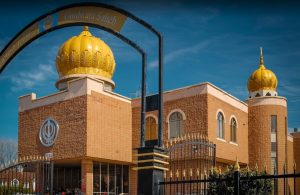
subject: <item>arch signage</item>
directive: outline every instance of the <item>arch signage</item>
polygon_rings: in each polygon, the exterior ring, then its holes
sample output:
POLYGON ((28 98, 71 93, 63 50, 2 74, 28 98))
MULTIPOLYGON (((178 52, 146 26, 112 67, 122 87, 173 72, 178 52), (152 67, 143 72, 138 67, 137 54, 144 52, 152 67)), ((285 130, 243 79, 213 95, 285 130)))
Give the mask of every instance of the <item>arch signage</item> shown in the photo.
POLYGON ((10 42, 3 50, 0 55, 0 73, 14 56, 24 47, 33 40, 49 31, 67 26, 82 24, 87 24, 100 26, 104 28, 109 29, 115 32, 120 32, 127 18, 127 16, 117 11, 110 9, 102 7, 90 6, 85 6, 83 5, 62 9, 51 14, 48 14, 40 18, 29 25, 10 42))
POLYGON ((163 68, 163 37, 158 31, 145 21, 122 9, 110 5, 99 3, 79 3, 65 6, 51 11, 39 17, 21 30, 3 49, 0 54, 0 72, 1 74, 9 62, 25 47, 33 41, 42 36, 52 31, 69 26, 79 26, 86 25, 95 27, 106 31, 114 35, 137 50, 142 56, 142 72, 141 95, 141 147, 145 147, 145 141, 144 137, 145 125, 146 99, 146 52, 134 42, 120 33, 125 22, 129 18, 136 22, 157 36, 158 40, 158 75, 159 73, 157 106, 158 114, 158 147, 162 146, 163 135, 162 131, 163 127, 163 68))

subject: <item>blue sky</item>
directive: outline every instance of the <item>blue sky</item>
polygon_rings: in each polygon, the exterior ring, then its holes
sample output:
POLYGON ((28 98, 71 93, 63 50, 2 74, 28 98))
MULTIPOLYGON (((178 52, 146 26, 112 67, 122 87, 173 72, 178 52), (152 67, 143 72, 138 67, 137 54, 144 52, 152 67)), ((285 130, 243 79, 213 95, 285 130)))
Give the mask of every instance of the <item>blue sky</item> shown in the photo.
MULTIPOLYGON (((171 1, 164 3, 157 1, 102 1, 125 9, 144 19, 160 31, 164 36, 165 90, 208 81, 242 100, 247 99, 247 80, 250 74, 258 67, 259 59, 259 47, 263 46, 265 66, 270 69, 276 74, 279 81, 278 91, 279 95, 287 97, 288 101, 289 127, 300 127, 299 111, 300 107, 300 64, 300 36, 299 5, 290 3, 272 5, 253 2, 252 4, 226 3, 219 4, 199 3, 188 1, 171 1)), ((17 139, 18 97, 33 92, 39 97, 53 93, 58 90, 53 86, 58 77, 55 66, 55 58, 60 45, 69 38, 80 33, 83 27, 69 27, 49 33, 31 44, 15 57, 0 76, 0 138, 17 139)), ((141 59, 139 54, 133 49, 110 34, 94 28, 90 28, 91 32, 105 41, 113 50, 117 65, 115 74, 113 78, 116 84, 116 92, 129 97, 134 97, 140 85, 141 59)), ((0 50, 20 30, 37 17, 50 10, 74 1, 55 2, 49 1, 38 1, 38 4, 21 2, 15 7, 16 2, 12 1, 2 5, 0 9, 0 50)), ((157 44, 155 36, 128 19, 122 29, 122 33, 140 44, 148 52, 148 93, 157 93, 157 44)))

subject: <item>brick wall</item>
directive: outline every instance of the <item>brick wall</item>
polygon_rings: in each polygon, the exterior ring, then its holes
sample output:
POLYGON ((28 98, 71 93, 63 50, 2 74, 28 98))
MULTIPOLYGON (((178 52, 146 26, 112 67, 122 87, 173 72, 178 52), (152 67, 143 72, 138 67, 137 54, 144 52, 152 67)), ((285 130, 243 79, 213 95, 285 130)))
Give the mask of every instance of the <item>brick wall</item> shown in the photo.
MULTIPOLYGON (((288 153, 287 158, 288 162, 287 165, 288 173, 293 173, 294 163, 294 153, 293 142, 292 138, 290 141, 288 138, 287 145, 287 155, 288 153)), ((294 187, 293 178, 289 178, 291 179, 288 179, 288 186, 287 190, 288 189, 292 192, 294 191, 294 187)), ((298 194, 300 192, 299 190, 298 194)))
POLYGON ((230 164, 234 164, 237 156, 240 163, 248 164, 248 113, 236 108, 216 97, 209 94, 207 99, 208 103, 208 138, 216 144, 217 150, 216 152, 217 160, 221 162, 230 164), (224 115, 225 119, 224 129, 225 133, 225 139, 223 140, 217 139, 217 113, 221 109, 224 115), (235 116, 237 123, 237 143, 232 143, 230 139, 231 139, 231 135, 230 122, 231 116, 235 116))
MULTIPOLYGON (((183 111, 186 115, 186 119, 184 122, 183 128, 185 132, 206 132, 207 126, 207 95, 202 93, 201 95, 197 95, 189 97, 178 99, 171 101, 164 102, 164 133, 163 131, 164 136, 164 140, 168 139, 169 135, 168 122, 168 116, 172 110, 179 109, 183 111)), ((140 145, 140 107, 132 107, 132 134, 133 132, 132 144, 133 148, 138 148, 140 145)), ((131 192, 133 195, 136 194, 137 176, 137 171, 131 171, 131 192)), ((158 111, 146 112, 146 114, 152 114, 158 116, 158 111)), ((133 154, 133 161, 136 161, 136 159, 133 154)), ((136 99, 132 101, 140 101, 136 99)))
MULTIPOLYGON (((300 132, 296 132, 298 133, 292 133, 293 137, 293 143, 294 157, 296 164, 296 172, 299 173, 300 173, 300 132)), ((297 185, 296 191, 297 189, 296 194, 300 194, 300 178, 297 178, 296 181, 296 187, 297 185)))
POLYGON ((72 99, 36 108, 24 111, 19 113, 18 132, 18 153, 19 157, 34 155, 44 156, 44 154, 50 152, 54 154, 54 159, 64 159, 81 157, 86 155, 86 149, 87 131, 86 127, 87 105, 86 96, 81 96, 72 99), (39 131, 42 124, 48 117, 51 117, 57 121, 60 127, 57 139, 54 145, 50 147, 44 147, 39 140, 39 131))
POLYGON ((132 162, 132 126, 131 101, 125 101, 115 98, 99 93, 93 91, 91 95, 87 97, 87 156, 92 157, 104 159, 111 161, 118 161, 130 163, 132 162))
POLYGON ((277 157, 278 161, 279 173, 282 173, 282 169, 283 165, 286 160, 286 144, 287 136, 286 138, 285 118, 287 115, 287 111, 286 107, 277 105, 262 105, 258 106, 249 106, 249 162, 250 166, 255 166, 256 162, 261 170, 266 165, 269 173, 271 170, 271 115, 277 115, 277 157))
MULTIPOLYGON (((168 117, 172 110, 180 109, 185 114, 186 120, 184 120, 183 128, 185 133, 192 132, 201 132, 207 135, 211 141, 217 144, 217 158, 222 165, 229 164, 234 164, 237 154, 239 158, 239 161, 245 164, 248 163, 248 116, 247 112, 243 111, 228 103, 221 100, 221 99, 207 93, 203 94, 194 94, 193 96, 189 96, 173 99, 169 97, 173 95, 177 95, 181 89, 173 91, 167 93, 170 100, 164 102, 164 130, 163 135, 166 140, 169 136, 169 130, 168 117), (225 143, 216 141, 216 112, 220 107, 225 113, 226 120, 225 127, 225 143), (229 119, 232 114, 236 117, 238 124, 237 135, 238 145, 229 143, 230 141, 230 124, 229 119)), ((132 143, 134 149, 140 146, 140 106, 133 106, 132 111, 132 126, 133 136, 132 143)), ((137 182, 136 172, 133 171, 131 177, 131 189, 134 190, 137 182)), ((158 111, 153 111, 151 112, 147 112, 146 115, 151 114, 158 116, 158 111)), ((131 105, 136 105, 139 101, 139 99, 134 99, 131 105)), ((137 160, 133 155, 133 161, 137 160)), ((131 191, 133 195, 137 192, 131 191)))

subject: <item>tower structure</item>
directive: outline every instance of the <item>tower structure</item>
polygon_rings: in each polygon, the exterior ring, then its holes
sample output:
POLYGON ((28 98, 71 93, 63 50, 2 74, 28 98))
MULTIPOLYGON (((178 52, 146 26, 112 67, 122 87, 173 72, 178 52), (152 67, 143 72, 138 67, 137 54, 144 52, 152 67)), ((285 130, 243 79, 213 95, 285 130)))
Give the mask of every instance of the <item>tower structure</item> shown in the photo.
POLYGON ((132 116, 130 99, 113 92, 114 83, 111 79, 115 69, 115 62, 113 54, 109 46, 100 39, 94 36, 89 32, 88 27, 84 27, 83 31, 77 36, 72 37, 61 46, 57 54, 56 63, 59 79, 56 83, 56 87, 61 91, 38 99, 34 93, 19 97, 19 123, 18 152, 19 157, 28 156, 50 156, 54 162, 54 185, 54 191, 61 189, 80 189, 83 194, 101 193, 107 193, 117 189, 116 194, 129 193, 129 167, 132 163, 132 116))
POLYGON ((262 48, 260 48, 260 59, 259 68, 252 73, 248 81, 248 85, 249 97, 247 101, 248 105, 248 114, 249 128, 248 133, 249 155, 249 164, 254 167, 256 164, 261 168, 266 167, 268 173, 282 173, 284 164, 287 163, 287 155, 286 157, 287 149, 287 101, 285 97, 278 96, 277 89, 278 80, 273 72, 265 67, 263 59, 262 48))

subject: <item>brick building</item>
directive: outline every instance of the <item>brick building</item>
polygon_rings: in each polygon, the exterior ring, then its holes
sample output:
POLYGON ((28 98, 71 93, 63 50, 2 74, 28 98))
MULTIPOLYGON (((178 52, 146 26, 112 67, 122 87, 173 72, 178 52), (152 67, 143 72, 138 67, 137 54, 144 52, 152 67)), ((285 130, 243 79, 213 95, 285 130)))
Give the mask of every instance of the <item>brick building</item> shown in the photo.
MULTIPOLYGON (((58 73, 60 77, 56 84, 60 92, 44 97, 38 98, 33 93, 19 98, 19 131, 18 135, 19 157, 34 155, 50 155, 55 163, 54 176, 54 189, 62 191, 68 189, 79 188, 86 194, 136 194, 137 174, 133 169, 136 165, 134 149, 139 147, 140 139, 140 99, 131 99, 113 92, 115 84, 111 79, 114 73, 115 65, 113 54, 108 45, 98 38, 93 37, 86 26, 81 34, 66 41, 59 50, 56 61, 58 73)), ((274 167, 283 167, 285 163, 292 171, 294 158, 300 166, 299 151, 300 133, 289 135, 287 128, 287 99, 277 95, 277 79, 273 72, 265 68, 261 52, 259 68, 248 79, 249 98, 245 101, 240 100, 221 89, 208 82, 164 92, 164 127, 163 132, 165 140, 175 138, 185 134, 199 132, 207 136, 209 140, 216 144, 216 157, 217 165, 223 167, 234 164, 237 156, 241 165, 248 165, 253 167, 257 164, 260 169, 266 166, 269 173, 274 172, 274 167)), ((146 112, 146 140, 157 140, 157 111, 146 112)), ((287 186, 292 192, 293 186, 291 181, 287 186)), ((282 173, 282 169, 278 168, 276 173, 282 173)))

